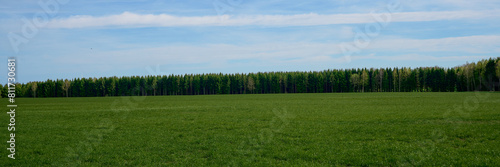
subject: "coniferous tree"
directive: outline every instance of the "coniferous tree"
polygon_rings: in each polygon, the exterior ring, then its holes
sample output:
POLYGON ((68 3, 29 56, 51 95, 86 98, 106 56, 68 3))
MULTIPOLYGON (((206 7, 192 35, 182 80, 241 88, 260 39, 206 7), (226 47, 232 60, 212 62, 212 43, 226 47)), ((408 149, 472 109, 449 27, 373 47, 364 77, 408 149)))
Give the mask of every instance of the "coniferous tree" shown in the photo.
MULTIPOLYGON (((469 63, 452 68, 430 67, 422 67, 413 69, 405 67, 400 68, 360 69, 329 70, 304 72, 265 72, 242 74, 213 74, 194 74, 159 76, 146 76, 86 78, 76 78, 72 80, 47 80, 42 82, 16 83, 16 88, 17 97, 70 97, 117 96, 176 95, 223 94, 304 93, 347 92, 397 92, 420 91, 448 92, 459 91, 484 90, 492 91, 500 89, 497 79, 500 83, 500 58, 483 60, 474 63, 469 63)), ((7 87, 2 87, 2 94, 6 94, 7 87)))

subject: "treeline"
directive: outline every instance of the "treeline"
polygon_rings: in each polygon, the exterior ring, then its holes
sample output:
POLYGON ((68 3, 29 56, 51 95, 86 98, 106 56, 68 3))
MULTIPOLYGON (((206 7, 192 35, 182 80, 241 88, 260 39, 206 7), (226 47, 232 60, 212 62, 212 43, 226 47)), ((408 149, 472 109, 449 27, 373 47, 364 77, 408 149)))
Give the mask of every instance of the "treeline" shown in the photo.
MULTIPOLYGON (((255 94, 278 93, 321 93, 344 92, 443 92, 466 91, 489 91, 500 90, 499 84, 500 80, 500 57, 493 59, 489 59, 452 68, 428 67, 414 68, 358 69, 330 70, 306 72, 272 72, 241 74, 198 74, 150 76, 114 77, 90 78, 78 78, 70 80, 49 80, 41 82, 32 82, 15 85, 16 97, 85 97, 108 96, 144 96, 167 95, 197 95, 220 94, 255 94)), ((0 86, 2 98, 7 96, 7 85, 0 86)))

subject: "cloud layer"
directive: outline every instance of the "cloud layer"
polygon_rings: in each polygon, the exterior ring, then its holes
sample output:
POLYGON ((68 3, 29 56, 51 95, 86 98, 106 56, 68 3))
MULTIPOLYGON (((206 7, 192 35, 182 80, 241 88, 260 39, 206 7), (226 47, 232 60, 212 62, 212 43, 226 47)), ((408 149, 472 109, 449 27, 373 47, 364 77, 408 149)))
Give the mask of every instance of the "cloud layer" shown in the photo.
MULTIPOLYGON (((435 66, 452 67, 467 62, 474 62, 484 58, 497 57, 500 52, 500 25, 496 20, 500 20, 500 2, 496 0, 467 1, 463 0, 409 1, 405 0, 391 1, 326 1, 322 0, 300 1, 294 0, 246 1, 239 6, 232 6, 234 10, 218 15, 212 1, 166 1, 144 2, 135 0, 119 1, 72 1, 60 6, 56 18, 34 18, 49 23, 38 29, 38 35, 20 46, 19 59, 19 82, 63 78, 113 76, 147 75, 145 67, 157 66, 165 70, 166 74, 204 73, 211 72, 220 73, 296 70, 302 71, 347 68, 376 67, 408 67, 435 66), (360 43, 365 32, 369 38, 366 46, 361 47, 346 60, 340 48, 343 44, 360 43), (377 29, 374 23, 381 21, 392 22, 384 27, 377 29)), ((11 32, 24 36, 29 29, 22 18, 26 17, 30 22, 35 14, 44 11, 36 1, 20 1, 6 1, 0 8, 0 32, 7 34, 11 32)), ((0 54, 5 57, 18 55, 12 50, 9 39, 5 35, 0 42, 0 54)))
POLYGON ((254 25, 259 26, 312 26, 342 24, 357 24, 377 22, 377 17, 383 21, 400 22, 419 22, 445 20, 495 18, 499 17, 498 10, 478 11, 447 11, 425 12, 406 12, 392 13, 388 10, 375 13, 353 14, 335 14, 325 15, 313 13, 308 14, 286 15, 268 15, 234 16, 225 15, 217 16, 176 16, 165 14, 138 14, 130 12, 125 12, 117 15, 101 16, 98 17, 86 15, 73 16, 68 18, 50 20, 48 27, 53 28, 77 28, 100 27, 164 27, 187 26, 250 26, 254 25))
MULTIPOLYGON (((101 65, 122 66, 144 66, 157 63, 166 64, 207 64, 215 66, 222 64, 228 64, 241 61, 251 65, 260 64, 291 64, 295 66, 301 66, 301 64, 332 64, 347 63, 341 51, 338 43, 315 43, 290 42, 286 43, 266 43, 240 46, 228 44, 190 45, 168 45, 157 47, 150 47, 130 49, 114 51, 97 51, 92 54, 86 54, 73 57, 54 58, 54 62, 77 64, 92 64, 97 59, 101 65)), ((497 44, 500 43, 500 36, 466 36, 464 37, 457 37, 434 39, 390 39, 380 40, 373 43, 359 54, 352 55, 352 60, 388 60, 411 61, 457 61, 475 58, 487 58, 480 54, 488 54, 495 53, 495 50, 500 48, 497 44), (460 52, 462 55, 448 56, 444 55, 435 57, 434 52, 460 52)))

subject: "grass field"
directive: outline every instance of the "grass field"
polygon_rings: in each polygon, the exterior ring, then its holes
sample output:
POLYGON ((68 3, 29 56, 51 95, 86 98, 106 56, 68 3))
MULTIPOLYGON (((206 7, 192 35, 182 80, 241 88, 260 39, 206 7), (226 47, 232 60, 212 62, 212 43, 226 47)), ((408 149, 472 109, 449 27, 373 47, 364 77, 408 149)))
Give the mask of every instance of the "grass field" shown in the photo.
MULTIPOLYGON (((0 132, 0 136, 3 141, 0 166, 201 166, 333 166, 500 166, 500 93, 470 92, 466 93, 360 93, 338 94, 281 94, 138 97, 66 98, 31 98, 17 99, 16 128, 16 160, 7 159, 9 133, 7 129, 9 114, 0 115, 0 124, 5 127, 0 132)), ((2 104, 7 105, 7 100, 3 99, 2 104)))

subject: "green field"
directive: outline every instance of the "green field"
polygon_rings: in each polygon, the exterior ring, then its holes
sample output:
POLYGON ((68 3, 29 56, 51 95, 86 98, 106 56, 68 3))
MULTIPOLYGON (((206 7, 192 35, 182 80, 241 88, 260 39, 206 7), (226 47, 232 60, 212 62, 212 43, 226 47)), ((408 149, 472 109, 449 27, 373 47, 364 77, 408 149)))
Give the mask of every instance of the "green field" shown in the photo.
MULTIPOLYGON (((64 98, 19 98, 16 116, 16 160, 9 159, 7 149, 9 115, 4 113, 0 117, 2 146, 0 166, 199 166, 382 166, 500 166, 500 93, 470 92, 466 93, 368 93, 229 95, 132 97, 64 98)), ((7 105, 7 100, 2 99, 3 106, 7 105)))

